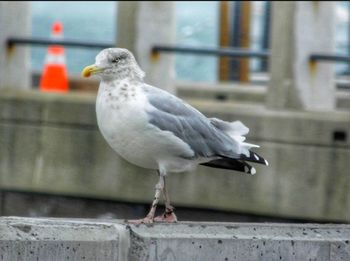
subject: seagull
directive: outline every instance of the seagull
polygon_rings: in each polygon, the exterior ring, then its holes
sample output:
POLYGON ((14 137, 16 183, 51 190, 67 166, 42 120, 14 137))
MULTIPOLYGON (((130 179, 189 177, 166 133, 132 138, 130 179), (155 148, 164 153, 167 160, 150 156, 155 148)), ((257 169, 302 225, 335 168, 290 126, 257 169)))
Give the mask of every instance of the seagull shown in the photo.
POLYGON ((177 218, 169 198, 166 186, 166 177, 169 172, 180 172, 191 171, 198 165, 231 170, 252 174, 256 173, 256 169, 246 162, 251 162, 268 165, 266 160, 249 149, 260 146, 244 142, 249 129, 240 121, 227 122, 216 118, 208 118, 189 104, 175 96, 161 89, 152 86, 144 82, 145 73, 141 69, 130 51, 122 48, 109 48, 101 51, 96 57, 95 64, 85 67, 82 72, 82 77, 99 76, 100 82, 96 102, 96 113, 98 126, 103 136, 112 149, 126 160, 140 167, 157 171, 159 180, 155 187, 155 196, 149 212, 145 218, 128 221, 132 223, 177 222, 177 218), (155 213, 161 194, 165 202, 165 213, 155 218, 155 213))

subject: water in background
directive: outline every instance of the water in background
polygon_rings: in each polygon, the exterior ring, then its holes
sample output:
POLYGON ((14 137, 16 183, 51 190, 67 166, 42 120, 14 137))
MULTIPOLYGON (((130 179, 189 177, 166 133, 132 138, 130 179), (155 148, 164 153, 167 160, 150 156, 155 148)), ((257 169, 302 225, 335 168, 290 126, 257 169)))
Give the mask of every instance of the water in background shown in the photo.
MULTIPOLYGON (((184 2, 176 2, 176 42, 181 45, 196 46, 217 47, 219 44, 219 33, 218 28, 219 14, 218 10, 219 6, 219 2, 203 2, 199 1, 195 2, 184 2)), ((177 79, 205 82, 216 82, 218 66, 218 58, 211 56, 200 56, 185 54, 176 55, 176 69, 177 79)))
MULTIPOLYGON (((115 22, 115 17, 117 14, 117 5, 113 2, 63 2, 57 1, 48 2, 45 1, 41 2, 31 2, 32 10, 32 35, 36 37, 49 37, 51 33, 51 24, 57 20, 62 22, 64 27, 64 37, 71 39, 76 39, 90 41, 111 42, 115 42, 116 29, 115 22)), ((94 62, 98 49, 74 48, 66 48, 66 56, 69 73, 79 73, 83 67, 94 62)), ((32 71, 42 71, 46 51, 46 47, 32 47, 32 71)))
MULTIPOLYGON (((58 20, 62 22, 64 26, 64 36, 68 39, 76 39, 89 41, 112 42, 116 42, 116 34, 117 6, 116 2, 86 2, 83 4, 80 2, 32 2, 32 35, 38 37, 46 37, 50 36, 52 23, 58 20)), ((179 2, 176 4, 177 34, 177 43, 199 46, 217 46, 217 31, 218 15, 216 11, 218 7, 218 2, 179 2)), ((208 81, 212 82, 216 80, 217 63, 217 58, 213 57, 201 57, 189 55, 177 55, 176 60, 176 68, 177 78, 181 79, 199 81, 208 81)), ((91 49, 66 48, 67 67, 70 73, 79 73, 84 66, 93 62, 99 49, 91 49)), ((32 69, 37 72, 42 70, 46 52, 46 48, 42 47, 32 47, 32 69)))
MULTIPOLYGON (((101 1, 95 2, 38 2, 32 1, 32 35, 38 37, 50 37, 52 23, 57 20, 61 21, 64 26, 64 34, 65 38, 90 41, 116 42, 116 26, 117 6, 116 2, 105 2, 101 1)), ((218 47, 219 2, 198 2, 176 2, 176 40, 178 44, 197 46, 205 46, 218 47)), ((213 82, 217 80, 218 61, 217 57, 187 55, 176 55, 176 69, 177 79, 206 82, 213 82)), ((346 2, 337 2, 336 47, 337 53, 348 54, 349 50, 349 25, 350 21, 348 9, 350 5, 346 2)), ((99 49, 66 48, 67 65, 70 74, 78 74, 84 66, 93 62, 99 49)), ((260 49, 262 34, 262 23, 265 1, 253 1, 251 33, 252 49, 260 49)), ((46 47, 32 47, 32 70, 41 72, 46 52, 46 47)), ((338 64, 337 71, 341 73, 348 68, 346 64, 338 64)), ((258 66, 258 60, 251 59, 251 67, 254 71, 258 66)))

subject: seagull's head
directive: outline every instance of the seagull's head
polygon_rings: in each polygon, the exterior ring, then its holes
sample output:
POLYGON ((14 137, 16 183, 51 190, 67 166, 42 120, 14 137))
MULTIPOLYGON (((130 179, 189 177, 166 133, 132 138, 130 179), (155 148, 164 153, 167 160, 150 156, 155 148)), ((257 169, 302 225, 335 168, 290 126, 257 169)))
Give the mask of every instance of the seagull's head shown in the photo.
POLYGON ((123 79, 128 77, 137 79, 142 80, 145 74, 140 68, 137 63, 133 55, 129 50, 121 48, 109 48, 101 51, 96 57, 95 64, 87 66, 83 69, 82 74, 83 77, 89 77, 93 75, 99 76, 103 80, 112 80, 123 79))

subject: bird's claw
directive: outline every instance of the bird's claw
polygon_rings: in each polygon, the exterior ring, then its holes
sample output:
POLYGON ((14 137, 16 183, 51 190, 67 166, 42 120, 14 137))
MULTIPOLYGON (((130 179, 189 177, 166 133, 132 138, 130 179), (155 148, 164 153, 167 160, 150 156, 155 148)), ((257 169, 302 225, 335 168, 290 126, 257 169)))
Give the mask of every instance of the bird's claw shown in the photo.
POLYGON ((133 220, 127 220, 128 223, 139 225, 137 224, 152 224, 154 222, 154 218, 146 216, 145 218, 133 220))
POLYGON ((146 216, 146 217, 142 219, 132 220, 127 220, 128 223, 137 225, 142 224, 151 224, 155 222, 172 223, 173 223, 177 222, 177 218, 173 210, 171 209, 167 209, 163 214, 154 218, 150 216, 146 216))
POLYGON ((162 222, 173 223, 177 222, 177 218, 174 212, 173 211, 171 212, 166 212, 163 214, 154 218, 154 222, 162 222))

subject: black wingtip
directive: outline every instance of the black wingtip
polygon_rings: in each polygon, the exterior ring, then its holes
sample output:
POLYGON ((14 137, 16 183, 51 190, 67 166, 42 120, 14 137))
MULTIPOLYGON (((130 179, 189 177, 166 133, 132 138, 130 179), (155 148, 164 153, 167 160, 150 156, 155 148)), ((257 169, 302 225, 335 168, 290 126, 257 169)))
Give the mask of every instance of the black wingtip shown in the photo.
POLYGON ((268 166, 269 164, 267 160, 266 160, 262 157, 256 153, 251 151, 249 151, 250 153, 248 158, 246 155, 242 154, 240 155, 240 159, 246 161, 254 162, 255 163, 262 164, 268 166))
POLYGON ((214 168, 218 168, 222 169, 233 170, 246 173, 252 175, 256 174, 256 169, 247 163, 243 161, 238 160, 229 158, 224 158, 220 159, 212 160, 212 161, 200 164, 201 165, 202 165, 214 168))

